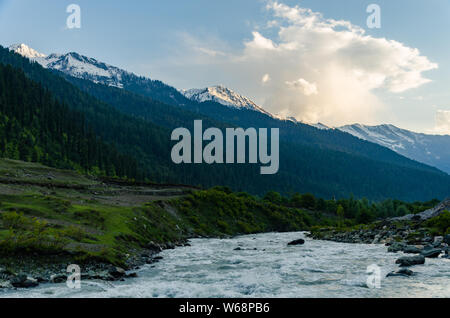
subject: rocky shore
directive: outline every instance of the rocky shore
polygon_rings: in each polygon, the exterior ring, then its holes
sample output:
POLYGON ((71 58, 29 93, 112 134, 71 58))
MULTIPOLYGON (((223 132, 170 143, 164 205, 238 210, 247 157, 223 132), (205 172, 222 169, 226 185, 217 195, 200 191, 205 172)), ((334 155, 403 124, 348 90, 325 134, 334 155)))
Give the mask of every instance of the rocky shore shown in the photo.
MULTIPOLYGON (((7 261, 7 266, 0 265, 0 289, 32 288, 47 283, 65 283, 72 272, 67 271, 69 265, 73 264, 78 265, 70 256, 64 255, 49 257, 41 257, 37 255, 26 256, 22 259, 18 259, 7 261)), ((90 262, 79 264, 81 280, 92 280, 115 281, 123 280, 127 278, 134 278, 138 276, 135 270, 146 264, 154 264, 163 258, 157 254, 164 250, 184 246, 190 246, 186 239, 180 242, 161 244, 150 242, 146 248, 138 251, 133 251, 133 255, 129 255, 126 264, 122 267, 100 262, 90 262)))
POLYGON ((309 234, 313 239, 317 239, 347 243, 383 244, 387 247, 387 251, 391 253, 398 253, 402 252, 407 255, 397 258, 396 263, 401 267, 398 271, 390 273, 386 276, 413 276, 414 272, 406 267, 417 265, 421 265, 425 263, 427 258, 439 258, 444 260, 450 260, 450 234, 436 236, 432 234, 427 226, 427 221, 440 215, 450 210, 450 199, 446 199, 437 206, 433 208, 418 214, 384 220, 376 222, 367 226, 356 229, 322 228, 309 234))

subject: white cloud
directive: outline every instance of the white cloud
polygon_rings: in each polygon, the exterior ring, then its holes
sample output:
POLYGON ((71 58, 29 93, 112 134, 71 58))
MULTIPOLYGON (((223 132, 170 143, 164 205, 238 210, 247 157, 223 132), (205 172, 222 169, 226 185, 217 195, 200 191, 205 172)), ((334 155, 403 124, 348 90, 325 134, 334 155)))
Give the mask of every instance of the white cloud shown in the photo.
POLYGON ((196 51, 197 50, 200 52, 212 57, 221 56, 225 56, 225 53, 218 51, 206 48, 200 47, 196 47, 196 51))
POLYGON ((252 41, 247 43, 246 46, 251 49, 258 50, 274 50, 276 49, 274 44, 271 40, 264 37, 259 33, 259 32, 255 31, 251 34, 253 34, 253 39, 252 41))
POLYGON ((318 93, 317 84, 315 83, 310 83, 301 77, 300 79, 299 79, 295 81, 285 81, 286 85, 292 88, 300 89, 305 96, 317 95, 318 93))
MULTIPOLYGON (((231 50, 225 54, 209 55, 205 62, 208 73, 220 76, 216 81, 227 82, 263 105, 268 111, 285 114, 307 122, 315 122, 320 121, 330 125, 340 125, 354 122, 375 123, 386 108, 377 96, 378 92, 400 93, 419 87, 431 81, 422 73, 438 68, 437 64, 433 63, 416 48, 412 48, 398 41, 366 35, 365 30, 347 21, 326 19, 319 13, 297 6, 293 7, 277 2, 269 1, 266 8, 271 14, 265 26, 271 29, 265 36, 261 30, 252 32, 252 38, 244 42, 244 48, 231 50), (260 82, 262 69, 270 75, 269 80, 260 82)), ((211 48, 212 52, 218 51, 223 52, 223 42, 217 41, 219 49, 211 48)), ((198 39, 194 47, 207 47, 206 43, 200 44, 198 39)), ((198 57, 195 61, 204 61, 198 57)))
POLYGON ((450 134, 450 111, 448 110, 437 110, 436 113, 436 122, 435 133, 442 134, 450 134))

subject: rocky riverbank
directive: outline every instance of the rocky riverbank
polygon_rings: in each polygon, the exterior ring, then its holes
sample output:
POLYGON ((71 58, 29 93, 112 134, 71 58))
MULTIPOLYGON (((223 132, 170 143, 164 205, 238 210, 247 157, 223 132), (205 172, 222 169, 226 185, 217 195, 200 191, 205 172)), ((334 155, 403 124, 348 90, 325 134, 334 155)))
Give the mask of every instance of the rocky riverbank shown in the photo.
POLYGON ((398 258, 396 262, 401 268, 397 271, 388 274, 388 276, 411 276, 415 273, 407 267, 424 264, 427 258, 440 258, 446 261, 450 259, 450 234, 434 235, 436 228, 429 228, 436 224, 441 225, 441 231, 448 231, 448 212, 450 209, 450 200, 447 199, 434 208, 415 215, 411 215, 379 221, 372 224, 351 229, 333 228, 323 228, 311 232, 310 237, 316 239, 348 243, 383 244, 387 247, 387 251, 391 253, 397 253, 402 252, 407 255, 398 258))
POLYGON ((144 249, 134 251, 133 255, 129 255, 125 265, 121 267, 102 262, 90 261, 79 265, 70 255, 49 256, 41 257, 37 255, 27 256, 23 258, 7 259, 2 259, 2 264, 7 264, 7 266, 0 265, 0 289, 29 288, 36 287, 41 284, 64 283, 73 272, 68 272, 68 266, 74 264, 80 266, 80 276, 81 280, 90 280, 117 281, 137 277, 135 270, 146 264, 154 264, 163 258, 157 254, 166 249, 172 249, 183 246, 190 246, 186 239, 175 243, 157 244, 152 242, 144 249))

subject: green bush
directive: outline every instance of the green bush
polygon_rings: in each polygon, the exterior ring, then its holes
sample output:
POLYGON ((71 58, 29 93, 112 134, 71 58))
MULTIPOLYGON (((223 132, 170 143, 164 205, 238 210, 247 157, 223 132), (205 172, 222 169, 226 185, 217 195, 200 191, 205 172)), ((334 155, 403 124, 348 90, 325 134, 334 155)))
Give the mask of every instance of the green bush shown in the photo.
POLYGON ((32 227, 32 223, 30 219, 26 217, 21 213, 17 213, 16 211, 11 211, 13 212, 6 212, 2 214, 2 218, 3 226, 8 229, 13 230, 26 230, 31 228, 32 227))
POLYGON ((443 235, 447 233, 448 234, 450 230, 450 212, 448 211, 444 211, 443 213, 438 216, 435 217, 430 219, 426 222, 426 226, 428 226, 431 230, 433 234, 438 235, 443 235))

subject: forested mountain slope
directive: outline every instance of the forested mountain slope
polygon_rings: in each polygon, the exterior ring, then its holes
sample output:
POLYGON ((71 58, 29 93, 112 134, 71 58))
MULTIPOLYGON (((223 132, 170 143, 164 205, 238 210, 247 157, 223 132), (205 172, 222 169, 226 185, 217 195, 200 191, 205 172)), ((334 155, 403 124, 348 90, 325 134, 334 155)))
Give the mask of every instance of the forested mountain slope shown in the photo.
MULTIPOLYGON (((39 65, 5 49, 0 49, 0 63, 11 64, 23 70, 28 77, 40 83, 54 95, 58 102, 83 114, 87 125, 91 126, 95 134, 103 140, 116 148, 118 152, 134 159, 137 163, 137 170, 142 171, 141 178, 157 182, 180 183, 205 186, 226 185, 238 191, 246 191, 261 195, 268 191, 273 190, 285 193, 302 192, 311 192, 319 196, 328 198, 349 196, 352 192, 356 197, 366 197, 372 199, 397 198, 409 201, 442 198, 450 194, 450 177, 442 172, 399 156, 399 163, 394 162, 392 157, 385 160, 362 155, 357 152, 351 153, 349 145, 343 152, 313 141, 306 143, 282 141, 280 145, 280 170, 278 174, 270 176, 259 175, 259 165, 176 165, 172 163, 170 155, 171 148, 170 135, 172 126, 189 125, 195 117, 192 109, 188 110, 181 107, 157 103, 153 100, 134 94, 121 92, 115 88, 100 86, 92 86, 89 94, 83 91, 88 85, 84 82, 82 91, 63 78, 60 73, 44 69, 39 65), (134 103, 132 114, 124 114, 127 110, 125 106, 134 103)), ((230 121, 217 122, 217 118, 209 119, 204 115, 206 125, 230 126, 230 121)), ((231 125, 238 124, 246 118, 238 116, 231 125)), ((311 128, 311 136, 317 133, 317 129, 311 128)), ((329 145, 333 142, 320 135, 329 145)), ((262 118, 261 126, 271 127, 264 123, 262 118)), ((361 141, 361 145, 368 145, 372 144, 361 141)), ((350 138, 357 139, 347 134, 341 133, 350 138)), ((352 145, 357 148, 358 143, 352 145)))
POLYGON ((134 178, 138 176, 136 161, 121 154, 113 147, 104 143, 93 132, 92 128, 85 124, 84 114, 71 110, 65 105, 55 100, 50 92, 26 77, 23 72, 10 66, 0 65, 0 152, 1 156, 14 159, 37 162, 61 168, 69 168, 111 176, 134 178))

